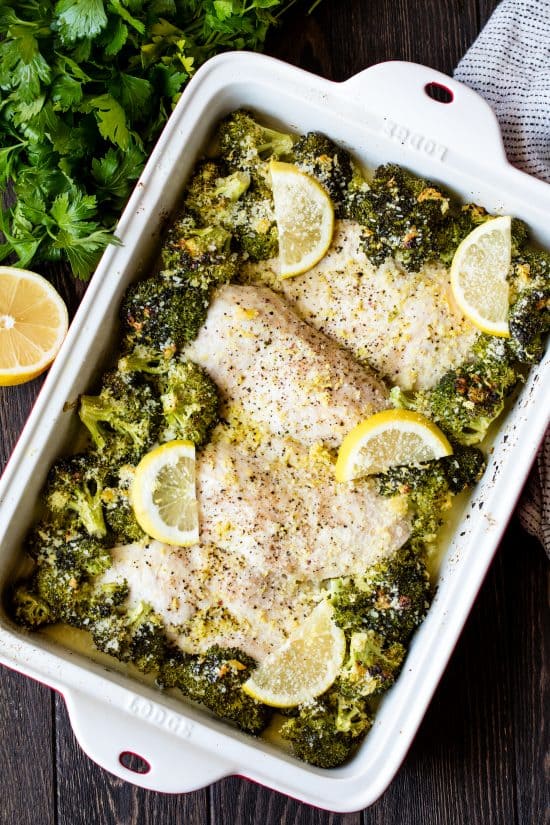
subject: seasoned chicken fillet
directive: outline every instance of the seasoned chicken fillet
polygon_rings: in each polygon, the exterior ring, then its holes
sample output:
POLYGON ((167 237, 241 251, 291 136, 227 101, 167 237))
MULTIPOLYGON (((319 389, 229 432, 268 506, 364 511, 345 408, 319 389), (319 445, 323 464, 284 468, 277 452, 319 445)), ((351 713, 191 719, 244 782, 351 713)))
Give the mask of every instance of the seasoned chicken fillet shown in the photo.
POLYGON ((285 300, 268 288, 228 284, 218 289, 212 300, 206 320, 197 338, 186 350, 186 355, 205 369, 228 400, 238 400, 248 415, 258 424, 277 435, 289 435, 305 444, 321 441, 335 447, 339 446, 346 434, 365 417, 388 406, 387 391, 382 382, 367 368, 362 366, 347 352, 299 318, 285 300))
POLYGON ((248 282, 268 285, 282 294, 303 319, 353 353, 359 359, 405 390, 433 387, 446 371, 457 366, 467 358, 478 333, 454 305, 451 297, 449 271, 441 264, 428 265, 419 273, 407 273, 390 258, 379 268, 372 265, 362 249, 360 225, 347 221, 337 221, 332 246, 323 259, 304 275, 286 279, 279 278, 277 259, 244 266, 243 276, 248 282))
POLYGON ((258 444, 251 435, 242 438, 240 428, 221 424, 214 433, 213 441, 197 456, 197 493, 199 505, 200 547, 176 548, 153 542, 145 546, 139 543, 114 549, 112 566, 105 575, 106 580, 127 579, 131 602, 148 601, 166 622, 174 639, 188 652, 202 652, 212 644, 237 645, 259 660, 278 647, 295 627, 302 622, 323 595, 323 582, 330 577, 360 574, 379 558, 394 553, 410 536, 410 520, 402 498, 382 499, 370 480, 341 485, 334 480, 333 459, 324 447, 307 448, 288 438, 270 437, 258 444))

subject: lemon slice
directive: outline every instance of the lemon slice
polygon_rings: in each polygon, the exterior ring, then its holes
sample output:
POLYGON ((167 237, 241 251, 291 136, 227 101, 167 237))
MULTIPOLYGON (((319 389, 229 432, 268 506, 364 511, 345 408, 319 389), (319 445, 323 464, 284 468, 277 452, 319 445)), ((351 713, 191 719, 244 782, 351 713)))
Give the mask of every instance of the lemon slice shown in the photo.
POLYGON ((266 657, 252 675, 243 685, 243 690, 250 696, 260 702, 273 707, 292 707, 311 700, 325 692, 334 682, 342 666, 346 647, 344 632, 332 620, 332 608, 326 601, 322 601, 309 616, 278 650, 266 657))
POLYGON ((68 316, 67 309, 60 295, 46 279, 35 273, 13 267, 0 267, 0 386, 20 384, 33 379, 47 369, 57 354, 68 329, 68 316))
POLYGON ((508 337, 509 289, 507 278, 511 260, 511 217, 503 216, 485 222, 473 230, 461 243, 456 250, 451 266, 451 288, 457 304, 468 319, 483 332, 497 336, 508 337))
POLYGON ((163 444, 147 453, 140 461, 135 472, 130 494, 132 506, 138 523, 147 534, 161 542, 172 545, 185 546, 197 543, 199 539, 198 516, 195 476, 195 446, 191 441, 175 440, 163 444))
POLYGON ((355 427, 345 438, 339 450, 335 470, 337 482, 349 481, 362 476, 385 472, 392 466, 411 464, 419 464, 452 454, 453 450, 448 440, 438 427, 426 417, 416 412, 398 409, 389 409, 373 415, 355 427))
POLYGON ((301 274, 313 267, 326 253, 331 243, 334 227, 334 208, 329 196, 317 181, 291 164, 273 161, 270 166, 275 216, 278 230, 280 270, 281 276, 285 278, 301 274))

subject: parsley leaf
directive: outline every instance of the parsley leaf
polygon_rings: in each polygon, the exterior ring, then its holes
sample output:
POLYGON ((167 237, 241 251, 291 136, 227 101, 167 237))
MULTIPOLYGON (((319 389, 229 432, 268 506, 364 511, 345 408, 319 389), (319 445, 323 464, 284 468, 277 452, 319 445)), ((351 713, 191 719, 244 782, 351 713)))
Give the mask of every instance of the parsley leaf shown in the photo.
POLYGON ((0 0, 0 188, 10 187, 12 205, 0 210, 0 259, 27 266, 34 262, 62 261, 69 264, 75 276, 87 279, 106 244, 117 243, 112 231, 145 161, 188 80, 202 63, 220 51, 235 49, 261 50, 268 30, 290 6, 307 0, 56 0, 0 0))

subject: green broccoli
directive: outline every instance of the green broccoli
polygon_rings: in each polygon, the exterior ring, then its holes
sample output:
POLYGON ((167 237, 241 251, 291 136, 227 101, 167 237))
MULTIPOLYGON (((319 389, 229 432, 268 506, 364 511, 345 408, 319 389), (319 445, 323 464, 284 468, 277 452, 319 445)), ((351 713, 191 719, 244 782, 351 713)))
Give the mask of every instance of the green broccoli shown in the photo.
POLYGON ((224 169, 221 163, 209 160, 203 163, 189 185, 185 200, 186 210, 170 230, 163 254, 164 265, 168 268, 178 267, 187 270, 191 274, 215 268, 217 255, 221 257, 214 272, 208 279, 212 284, 234 279, 237 269, 235 262, 229 253, 232 235, 239 251, 252 260, 256 261, 274 257, 278 251, 278 236, 271 191, 266 179, 252 181, 247 173, 238 171, 223 178, 224 169), (194 216, 202 228, 193 227, 194 216))
POLYGON ((322 133, 311 132, 300 138, 294 145, 293 152, 295 162, 303 171, 317 179, 326 190, 337 208, 346 198, 349 185, 354 175, 354 166, 350 154, 322 133))
POLYGON ((132 464, 125 464, 119 467, 110 468, 105 480, 105 484, 102 494, 102 501, 105 520, 109 528, 111 536, 116 544, 127 544, 140 541, 145 535, 137 521, 130 500, 130 489, 134 474, 135 468, 132 464))
POLYGON ((408 542, 394 556, 382 560, 366 570, 362 576, 340 578, 329 580, 329 597, 334 610, 334 620, 348 634, 371 630, 391 644, 397 642, 404 645, 425 616, 430 603, 431 589, 428 573, 424 562, 408 542))
POLYGON ((507 397, 516 385, 518 378, 504 339, 481 335, 473 349, 473 360, 447 372, 433 388, 412 393, 405 392, 396 387, 392 389, 390 396, 394 406, 418 411, 434 421, 454 440, 463 445, 477 444, 483 440, 491 424, 502 412, 507 397))
POLYGON ((11 612, 16 622, 22 626, 30 630, 35 630, 40 627, 56 621, 55 616, 47 602, 42 598, 30 587, 28 583, 22 582, 15 586, 10 598, 11 612))
POLYGON ((112 463, 116 466, 127 461, 136 460, 151 447, 157 437, 161 411, 160 402, 148 384, 138 382, 130 375, 126 375, 117 371, 112 371, 104 374, 99 395, 93 396, 81 395, 79 414, 82 421, 89 431, 96 449, 106 463, 112 463))
POLYGON ((278 255, 278 230, 275 218, 272 193, 268 186, 254 183, 240 202, 240 209, 235 213, 234 218, 233 230, 237 244, 241 253, 245 259, 253 261, 267 260, 278 255))
POLYGON ((128 595, 128 587, 126 582, 112 582, 99 584, 89 581, 80 583, 74 591, 72 599, 68 599, 62 606, 60 610, 60 619, 68 624, 81 629, 89 630, 98 621, 115 613, 125 601, 128 595))
POLYGON ((113 612, 108 615, 98 619, 92 623, 89 629, 95 646, 100 651, 110 655, 122 662, 128 662, 130 655, 128 642, 127 621, 127 617, 121 612, 113 612))
POLYGON ((206 290, 210 287, 225 283, 235 278, 237 272, 236 255, 230 253, 231 234, 221 226, 210 226, 202 228, 184 228, 184 221, 174 223, 162 248, 163 265, 168 270, 177 272, 178 276, 192 287, 206 290))
POLYGON ((121 315, 124 331, 134 345, 142 344, 161 353, 176 351, 195 338, 206 317, 209 300, 209 289, 205 286, 192 286, 186 278, 185 272, 166 271, 131 286, 127 291, 122 304, 121 315))
POLYGON ((36 568, 31 579, 31 588, 50 608, 52 620, 61 621, 81 629, 86 629, 95 621, 110 614, 126 599, 128 591, 126 583, 115 583, 97 584, 92 581, 87 580, 81 569, 73 569, 61 567, 51 564, 43 563, 36 568))
POLYGON ((57 517, 65 517, 69 511, 73 512, 89 535, 101 538, 105 536, 107 531, 103 515, 102 496, 105 472, 100 463, 90 454, 80 454, 57 460, 49 472, 43 496, 47 509, 57 517))
POLYGON ((150 605, 142 604, 128 616, 127 626, 128 642, 128 658, 141 672, 149 672, 159 669, 165 659, 168 644, 163 621, 154 611, 150 605))
POLYGON ((167 655, 168 649, 168 642, 163 621, 148 603, 141 603, 132 609, 122 612, 120 608, 97 617, 89 627, 95 645, 97 649, 114 657, 123 662, 130 662, 144 673, 155 671, 161 667, 167 655))
POLYGON ((98 576, 111 566, 111 555, 103 540, 89 535, 75 517, 59 519, 46 519, 39 522, 30 532, 26 540, 26 549, 28 554, 39 565, 51 565, 60 571, 68 572, 70 576, 75 576, 79 581, 82 576, 98 576))
MULTIPOLYGON (((184 198, 185 214, 190 213, 202 227, 222 227, 229 230, 233 222, 233 215, 235 205, 247 190, 250 185, 251 179, 248 173, 240 171, 236 171, 228 175, 222 162, 218 160, 205 160, 198 165, 186 188, 184 198)), ((175 236, 183 232, 186 236, 190 228, 188 217, 183 222, 180 217, 171 231, 175 236)))
POLYGON ((370 189, 352 189, 345 205, 345 214, 360 223, 365 229, 365 251, 370 260, 378 266, 391 256, 409 271, 418 271, 426 261, 439 259, 440 253, 440 240, 438 236, 438 226, 442 224, 449 209, 449 198, 434 185, 392 163, 376 168, 370 189))
POLYGON ((268 177, 268 162, 272 159, 285 159, 291 157, 294 139, 290 134, 282 133, 264 126, 257 123, 252 113, 244 110, 237 110, 224 119, 218 128, 217 139, 221 155, 226 162, 231 171, 248 174, 253 181, 262 184, 266 182, 268 177))
POLYGON ((145 373, 145 376, 154 376, 164 374, 168 369, 171 361, 175 356, 175 352, 171 350, 161 352, 144 344, 134 344, 131 336, 123 340, 122 347, 124 354, 119 360, 117 366, 117 370, 124 376, 130 373, 145 373))
POLYGON ((550 253, 526 247, 513 260, 511 280, 513 297, 509 315, 510 338, 508 344, 511 354, 522 364, 530 364, 538 362, 543 355, 546 337, 550 328, 550 253))
POLYGON ((422 546, 433 542, 443 521, 445 511, 450 508, 453 496, 476 483, 480 479, 485 467, 485 460, 482 452, 475 447, 456 444, 452 455, 417 466, 398 466, 390 468, 386 473, 377 476, 379 493, 384 496, 407 495, 413 514, 413 539, 422 546))
POLYGON ((298 758, 317 767, 326 768, 337 767, 346 761, 372 724, 371 714, 366 700, 358 695, 346 697, 339 693, 336 685, 321 697, 299 706, 297 714, 286 720, 279 730, 280 735, 291 743, 293 751, 298 758))
POLYGON ((241 686, 249 677, 256 665, 254 660, 236 648, 224 648, 215 645, 202 655, 192 655, 174 651, 167 659, 161 668, 159 679, 160 686, 166 688, 177 687, 190 699, 201 703, 213 711, 218 716, 235 723, 242 731, 258 736, 267 725, 270 717, 270 709, 248 696, 242 691, 241 686))
POLYGON ((364 698, 377 696, 387 690, 394 682, 400 670, 406 654, 406 648, 399 642, 389 643, 372 630, 352 632, 349 641, 347 657, 333 689, 344 698, 353 699, 360 696, 364 698))
POLYGON ((457 248, 465 237, 478 226, 494 217, 482 207, 473 203, 467 203, 458 208, 450 208, 443 222, 437 226, 437 240, 438 258, 449 267, 451 263, 457 248))
POLYGON ((154 382, 161 401, 163 414, 163 426, 159 435, 161 442, 179 438, 193 441, 197 446, 201 446, 206 442, 211 431, 219 419, 219 400, 216 385, 198 365, 188 360, 178 357, 159 357, 141 345, 119 361, 119 369, 126 372, 144 372, 154 382))
POLYGON ((197 446, 201 446, 207 441, 211 431, 219 419, 219 400, 216 386, 201 367, 190 361, 174 359, 170 363, 168 369, 159 381, 165 426, 161 434, 161 440, 184 439, 190 440, 197 446))

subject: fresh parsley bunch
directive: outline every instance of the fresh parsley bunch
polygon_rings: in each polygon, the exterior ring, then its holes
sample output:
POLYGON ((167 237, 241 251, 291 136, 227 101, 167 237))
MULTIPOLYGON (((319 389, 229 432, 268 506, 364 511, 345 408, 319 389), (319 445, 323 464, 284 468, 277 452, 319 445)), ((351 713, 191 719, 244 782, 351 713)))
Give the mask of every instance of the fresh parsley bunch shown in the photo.
POLYGON ((0 210, 0 226, 5 242, 0 244, 0 261, 11 258, 24 267, 33 262, 68 261, 75 277, 88 279, 104 247, 113 240, 112 229, 154 143, 187 81, 201 64, 216 53, 229 49, 261 50, 269 28, 294 0, 139 0, 0 0, 0 189, 11 189, 11 207, 0 210))

